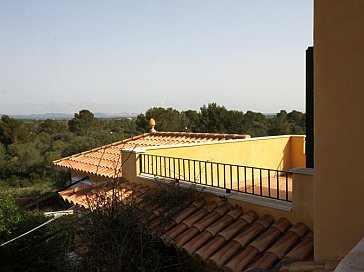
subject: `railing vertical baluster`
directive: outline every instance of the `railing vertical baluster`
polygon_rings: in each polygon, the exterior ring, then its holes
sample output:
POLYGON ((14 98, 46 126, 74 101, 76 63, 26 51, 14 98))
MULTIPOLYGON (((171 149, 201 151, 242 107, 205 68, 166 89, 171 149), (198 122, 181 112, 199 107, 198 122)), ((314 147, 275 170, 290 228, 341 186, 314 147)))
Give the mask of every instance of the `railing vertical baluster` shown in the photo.
POLYGON ((230 165, 230 191, 233 187, 233 176, 232 169, 232 165, 230 165))
POLYGON ((151 165, 152 169, 151 174, 154 175, 154 157, 153 156, 155 155, 151 155, 151 165))
POLYGON ((207 163, 205 160, 205 172, 204 170, 205 174, 205 183, 207 186, 207 163))
POLYGON ((254 186, 255 188, 254 175, 254 168, 250 168, 252 169, 252 193, 255 194, 255 189, 254 186))
POLYGON ((188 179, 189 177, 188 181, 191 182, 191 166, 190 168, 191 164, 190 162, 192 161, 188 160, 188 179))
POLYGON ((185 159, 182 159, 183 171, 183 180, 186 180, 185 173, 185 159))
POLYGON ((181 180, 181 169, 180 160, 182 159, 178 158, 177 160, 178 164, 178 179, 181 180))
POLYGON ((176 181, 176 171, 175 158, 173 158, 173 166, 174 178, 176 181))
POLYGON ((157 167, 155 164, 156 157, 155 156, 155 155, 153 155, 153 160, 152 158, 153 162, 153 173, 151 174, 155 175, 155 169, 156 171, 155 167, 157 167))
POLYGON ((239 174, 240 170, 239 171, 240 167, 238 165, 237 168, 237 191, 240 192, 240 178, 239 174))
POLYGON ((193 162, 194 174, 194 182, 196 182, 197 181, 196 176, 196 162, 197 161, 193 160, 194 164, 193 162))
POLYGON ((202 184, 202 180, 201 167, 201 161, 199 161, 199 176, 200 184, 202 184))
POLYGON ((152 169, 151 174, 154 175, 154 155, 151 155, 151 160, 152 164, 151 165, 152 168, 151 171, 152 169))
POLYGON ((270 176, 270 171, 268 168, 268 196, 270 199, 271 195, 271 191, 270 176))
POLYGON ((158 173, 158 156, 155 156, 155 165, 156 169, 154 170, 156 170, 155 175, 159 174, 158 173))
POLYGON ((168 170, 169 168, 168 172, 168 174, 169 172, 168 177, 171 178, 171 159, 172 158, 168 157, 168 170))
POLYGON ((286 199, 284 200, 288 200, 288 195, 289 197, 288 190, 288 172, 285 172, 286 176, 286 199))
POLYGON ((262 170, 260 167, 260 194, 262 197, 262 186, 263 188, 262 179, 262 170))
POLYGON ((277 169, 276 173, 277 183, 277 198, 278 200, 280 196, 278 195, 280 195, 279 192, 279 186, 280 188, 279 183, 279 173, 277 169))
POLYGON ((156 158, 156 163, 155 161, 156 167, 156 174, 154 175, 158 175, 159 167, 160 165, 158 163, 158 155, 154 158, 156 158))
POLYGON ((143 167, 142 160, 142 155, 144 154, 141 154, 138 156, 139 160, 139 172, 142 173, 143 173, 142 169, 143 171, 142 167, 143 169, 142 165, 143 167))
POLYGON ((247 192, 247 178, 246 180, 247 177, 246 172, 246 168, 244 165, 244 192, 247 192))
POLYGON ((224 188, 226 188, 226 166, 227 165, 223 164, 224 168, 224 188))
POLYGON ((220 187, 220 179, 219 170, 220 166, 219 168, 220 164, 218 163, 216 163, 217 169, 217 176, 218 182, 217 187, 220 187))
POLYGON ((159 156, 158 155, 156 164, 158 165, 158 157, 159 159, 159 165, 157 173, 158 176, 158 170, 159 172, 159 176, 162 174, 160 172, 162 167, 161 164, 161 157, 159 156))
POLYGON ((147 155, 148 159, 148 174, 150 174, 150 155, 147 155))
POLYGON ((211 178, 211 185, 214 186, 213 171, 213 163, 210 163, 211 178))

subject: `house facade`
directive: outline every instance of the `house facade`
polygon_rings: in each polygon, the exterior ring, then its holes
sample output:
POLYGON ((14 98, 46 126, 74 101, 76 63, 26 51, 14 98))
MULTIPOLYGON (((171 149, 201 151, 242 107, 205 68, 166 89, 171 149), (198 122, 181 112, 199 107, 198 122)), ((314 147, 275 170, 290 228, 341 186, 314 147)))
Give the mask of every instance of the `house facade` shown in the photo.
MULTIPOLYGON (((54 165, 70 168, 73 176, 78 178, 88 174, 95 183, 116 179, 129 182, 125 186, 136 184, 152 188, 156 185, 155 180, 164 182, 177 181, 181 187, 193 183, 212 200, 222 196, 242 208, 243 215, 232 215, 231 225, 246 213, 246 228, 256 219, 265 229, 249 239, 249 243, 243 244, 240 236, 247 230, 243 227, 236 233, 222 242, 225 246, 216 247, 210 255, 203 249, 206 244, 213 248, 212 242, 223 229, 197 246, 191 242, 206 230, 197 224, 202 217, 193 222, 189 217, 196 213, 206 216, 215 211, 217 221, 231 210, 223 212, 210 207, 203 208, 197 202, 189 209, 194 211, 184 218, 176 219, 176 228, 165 234, 178 240, 181 247, 200 254, 201 258, 212 261, 221 269, 236 271, 257 268, 269 268, 286 257, 293 256, 299 259, 299 254, 291 251, 307 249, 305 259, 312 259, 318 262, 309 264, 313 267, 323 260, 344 260, 335 271, 363 271, 364 252, 362 239, 364 235, 364 185, 362 171, 364 167, 364 141, 363 117, 364 113, 364 2, 360 0, 343 1, 339 0, 317 0, 314 4, 314 155, 315 169, 305 168, 305 137, 286 135, 274 137, 250 138, 245 135, 187 134, 181 133, 153 132, 56 161, 54 165), (270 227, 283 230, 274 239, 269 233, 275 232, 270 227), (282 244, 286 246, 281 252, 276 250, 282 244), (199 229, 199 233, 193 233, 193 227, 199 229), (354 252, 350 253, 352 248, 359 243, 354 252), (281 239, 295 242, 286 244, 281 239), (346 265, 347 259, 351 260, 350 266, 346 265)), ((77 204, 77 198, 71 190, 60 195, 65 199, 77 204)), ((325 266, 323 271, 333 271, 334 267, 325 266)))

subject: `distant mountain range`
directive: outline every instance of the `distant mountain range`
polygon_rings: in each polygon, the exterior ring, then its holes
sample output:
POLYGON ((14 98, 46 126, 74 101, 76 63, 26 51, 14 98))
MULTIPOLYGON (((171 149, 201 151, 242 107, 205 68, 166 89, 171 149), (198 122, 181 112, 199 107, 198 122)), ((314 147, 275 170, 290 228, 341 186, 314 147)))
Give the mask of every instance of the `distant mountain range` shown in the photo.
MULTIPOLYGON (((16 119, 35 120, 44 120, 48 119, 57 120, 68 120, 73 118, 74 116, 73 114, 63 113, 43 113, 45 114, 40 114, 20 115, 8 115, 11 117, 16 119)), ((132 118, 137 116, 137 113, 114 113, 116 114, 110 113, 106 113, 96 112, 94 114, 96 118, 106 119, 119 118, 132 118)), ((4 114, 0 114, 0 116, 2 115, 4 114)))
MULTIPOLYGON (((8 115, 11 117, 16 119, 29 120, 44 120, 48 119, 57 120, 68 120, 73 118, 74 116, 73 114, 65 113, 45 113, 41 114, 19 115, 8 115)), ((121 113, 108 113, 96 112, 94 114, 96 118, 104 119, 125 118, 134 118, 139 114, 135 113, 129 113, 125 112, 121 113)), ((272 118, 277 114, 275 113, 263 113, 263 115, 267 118, 272 118)), ((1 117, 4 114, 0 114, 1 117)))

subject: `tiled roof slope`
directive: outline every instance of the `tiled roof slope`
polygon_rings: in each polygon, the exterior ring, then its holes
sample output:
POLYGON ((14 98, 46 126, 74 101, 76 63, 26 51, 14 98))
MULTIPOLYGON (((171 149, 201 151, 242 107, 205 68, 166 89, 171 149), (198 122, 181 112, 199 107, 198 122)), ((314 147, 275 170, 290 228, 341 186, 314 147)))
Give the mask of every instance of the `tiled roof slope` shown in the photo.
MULTIPOLYGON (((282 218, 275 220, 272 216, 267 214, 259 217, 254 210, 247 211, 225 204, 218 204, 214 202, 207 203, 203 200, 194 202, 178 212, 172 217, 172 221, 164 231, 161 237, 165 243, 170 244, 192 256, 198 258, 206 263, 225 271, 252 271, 256 269, 267 270, 277 265, 283 260, 292 260, 303 261, 311 258, 313 250, 313 234, 305 224, 299 223, 292 225, 288 219, 282 218)), ((86 199, 95 195, 97 188, 93 186, 86 191, 73 189, 59 193, 63 198, 75 204, 85 205, 86 199)), ((121 199, 124 201, 132 197, 142 198, 143 195, 149 188, 126 182, 121 184, 121 189, 124 193, 121 199)), ((152 211, 155 215, 171 210, 165 207, 155 206, 152 211)), ((105 183, 98 189, 111 190, 110 186, 105 183)), ((157 222, 154 227, 158 228, 157 222)))
POLYGON ((87 151, 80 153, 54 161, 54 165, 64 167, 75 170, 108 178, 116 178, 122 176, 121 169, 121 165, 122 161, 121 156, 121 150, 127 148, 148 147, 199 143, 223 141, 249 138, 249 135, 229 134, 196 133, 177 132, 157 132, 153 133, 148 133, 140 135, 87 151))

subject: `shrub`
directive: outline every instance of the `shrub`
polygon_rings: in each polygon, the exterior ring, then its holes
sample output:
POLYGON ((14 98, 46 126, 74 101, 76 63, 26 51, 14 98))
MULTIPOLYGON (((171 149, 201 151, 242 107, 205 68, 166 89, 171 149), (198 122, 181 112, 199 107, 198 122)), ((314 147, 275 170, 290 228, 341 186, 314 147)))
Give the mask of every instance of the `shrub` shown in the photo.
POLYGON ((197 271, 201 269, 200 264, 196 262, 189 256, 176 251, 174 247, 165 244, 160 240, 160 235, 164 228, 170 223, 171 209, 173 207, 174 212, 184 207, 194 199, 198 193, 193 189, 186 190, 176 186, 160 185, 158 189, 144 196, 142 202, 132 197, 120 202, 121 196, 118 192, 123 190, 117 187, 111 199, 103 192, 97 194, 96 203, 90 203, 94 211, 83 210, 83 214, 77 234, 79 249, 83 258, 78 268, 80 272, 90 270, 97 271, 197 271), (161 206, 166 208, 157 217, 152 211, 152 207, 161 206), (158 225, 156 229, 156 220, 158 225))

